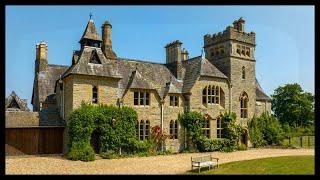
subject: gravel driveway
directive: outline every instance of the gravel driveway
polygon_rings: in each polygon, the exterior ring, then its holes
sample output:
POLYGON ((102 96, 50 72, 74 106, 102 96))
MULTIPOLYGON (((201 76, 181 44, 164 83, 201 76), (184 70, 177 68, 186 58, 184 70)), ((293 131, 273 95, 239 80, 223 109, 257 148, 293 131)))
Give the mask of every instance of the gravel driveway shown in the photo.
POLYGON ((210 154, 215 157, 219 157, 219 164, 235 161, 254 159, 268 157, 298 155, 314 155, 314 149, 253 149, 245 151, 238 151, 230 153, 215 152, 207 153, 186 153, 170 155, 165 155, 149 157, 141 157, 117 159, 99 159, 92 162, 85 162, 68 160, 61 156, 55 155, 42 157, 38 156, 6 156, 6 174, 179 174, 190 170, 190 157, 199 156, 207 154, 210 154))

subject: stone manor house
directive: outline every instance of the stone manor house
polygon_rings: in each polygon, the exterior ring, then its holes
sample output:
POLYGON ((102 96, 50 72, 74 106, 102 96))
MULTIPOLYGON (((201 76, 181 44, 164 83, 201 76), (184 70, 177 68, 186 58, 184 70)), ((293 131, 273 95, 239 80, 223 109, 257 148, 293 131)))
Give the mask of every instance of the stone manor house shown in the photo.
MULTIPOLYGON (((168 134, 172 135, 165 144, 165 148, 177 151, 184 149, 186 138, 184 128, 177 122, 178 114, 188 111, 198 111, 207 115, 206 124, 203 128, 205 135, 210 138, 220 138, 222 133, 220 114, 230 110, 237 114, 237 122, 246 128, 248 120, 254 116, 259 116, 262 112, 271 112, 271 100, 263 91, 255 76, 255 32, 245 32, 245 21, 241 18, 233 22, 233 26, 229 26, 222 32, 204 35, 204 56, 189 57, 187 49, 182 48, 182 42, 177 40, 165 45, 166 56, 162 63, 157 63, 125 58, 121 58, 121 52, 116 53, 112 46, 112 26, 107 20, 102 26, 102 38, 99 34, 92 19, 88 23, 80 40, 80 49, 73 52, 71 66, 54 65, 48 63, 48 46, 44 41, 36 45, 35 73, 32 98, 33 111, 47 111, 53 113, 57 113, 64 122, 63 145, 66 153, 68 137, 68 117, 71 111, 80 106, 82 101, 94 104, 107 104, 119 106, 130 106, 138 112, 138 137, 143 140, 149 137, 151 127, 158 125, 168 134)), ((248 134, 241 139, 243 143, 248 145, 248 134)))

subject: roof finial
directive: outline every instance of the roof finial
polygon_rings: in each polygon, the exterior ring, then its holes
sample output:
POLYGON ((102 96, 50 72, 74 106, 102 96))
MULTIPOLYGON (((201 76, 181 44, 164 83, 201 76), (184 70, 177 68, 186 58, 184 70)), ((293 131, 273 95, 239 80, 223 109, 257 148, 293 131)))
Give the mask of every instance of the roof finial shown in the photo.
POLYGON ((92 16, 93 16, 91 12, 90 11, 90 15, 89 13, 90 21, 92 16))

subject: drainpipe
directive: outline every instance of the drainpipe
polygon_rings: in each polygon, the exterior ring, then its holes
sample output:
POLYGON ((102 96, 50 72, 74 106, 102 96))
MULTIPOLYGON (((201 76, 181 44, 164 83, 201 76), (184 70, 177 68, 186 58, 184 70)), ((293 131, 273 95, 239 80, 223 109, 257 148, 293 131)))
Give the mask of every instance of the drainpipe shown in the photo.
MULTIPOLYGON (((164 100, 161 100, 161 129, 163 134, 164 130, 163 126, 164 122, 163 124, 164 121, 164 108, 163 110, 164 106, 164 100)), ((162 153, 164 150, 164 144, 162 141, 161 148, 162 153)))

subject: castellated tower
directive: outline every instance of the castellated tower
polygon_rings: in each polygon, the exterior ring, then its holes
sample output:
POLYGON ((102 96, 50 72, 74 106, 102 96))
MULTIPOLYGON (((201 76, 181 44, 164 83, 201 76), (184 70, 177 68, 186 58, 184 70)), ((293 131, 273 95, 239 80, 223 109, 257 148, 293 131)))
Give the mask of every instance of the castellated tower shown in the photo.
POLYGON ((256 44, 255 43, 255 32, 246 33, 244 30, 245 21, 241 18, 233 22, 233 27, 229 26, 222 32, 216 34, 204 36, 204 43, 205 57, 229 78, 231 86, 231 111, 236 112, 238 122, 245 126, 248 119, 252 118, 254 116, 256 99, 255 88, 255 60, 254 53, 256 44))
POLYGON ((38 75, 36 74, 42 71, 45 71, 47 67, 48 63, 48 47, 46 43, 42 41, 36 45, 36 52, 35 69, 35 75, 38 75))

